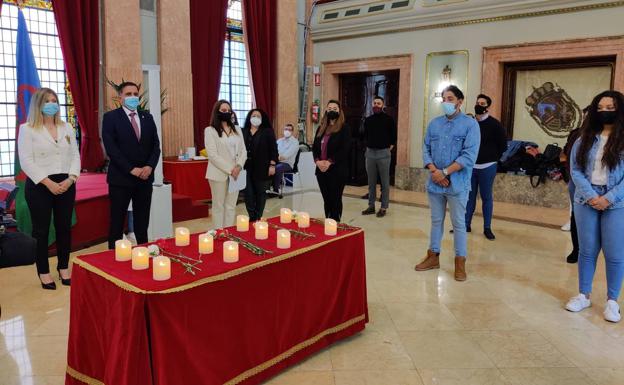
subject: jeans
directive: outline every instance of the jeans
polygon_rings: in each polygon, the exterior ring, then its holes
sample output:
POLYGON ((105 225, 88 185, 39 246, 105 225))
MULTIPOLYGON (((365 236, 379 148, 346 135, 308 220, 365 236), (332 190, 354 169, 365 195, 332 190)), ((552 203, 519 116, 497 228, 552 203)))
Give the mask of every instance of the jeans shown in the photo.
POLYGON ((273 178, 273 190, 278 193, 282 182, 283 174, 288 172, 292 172, 292 170, 291 166, 287 163, 279 162, 276 166, 275 170, 275 174, 273 178))
POLYGON ((391 152, 389 148, 385 149, 380 149, 366 148, 366 169, 368 178, 369 194, 368 193, 369 199, 368 205, 373 208, 375 207, 376 193, 376 188, 378 177, 378 175, 381 182, 381 208, 387 209, 389 205, 389 188, 390 174, 391 152))
POLYGON ((467 210, 465 220, 466 226, 471 226, 472 219, 476 206, 477 192, 480 192, 482 203, 482 208, 484 223, 484 229, 490 229, 493 212, 493 185, 497 170, 497 165, 494 164, 484 169, 473 169, 471 180, 471 189, 467 205, 467 210))
POLYGON ((468 191, 457 194, 450 194, 428 193, 429 203, 431 210, 431 223, 430 244, 429 249, 438 254, 441 250, 441 243, 444 231, 444 221, 446 213, 446 207, 448 202, 453 228, 455 255, 465 257, 467 256, 467 236, 465 223, 466 205, 468 198, 468 191))
MULTIPOLYGON (((621 234, 624 227, 624 208, 617 208, 598 211, 587 205, 575 203, 573 209, 577 222, 579 245, 578 273, 579 277, 579 292, 585 294, 591 293, 593 277, 595 272, 598 255, 601 249, 604 253, 607 283, 607 293, 608 299, 617 300, 620 292, 624 275, 624 240, 621 234)), ((592 186, 599 195, 604 195, 607 187, 601 186, 592 186)))

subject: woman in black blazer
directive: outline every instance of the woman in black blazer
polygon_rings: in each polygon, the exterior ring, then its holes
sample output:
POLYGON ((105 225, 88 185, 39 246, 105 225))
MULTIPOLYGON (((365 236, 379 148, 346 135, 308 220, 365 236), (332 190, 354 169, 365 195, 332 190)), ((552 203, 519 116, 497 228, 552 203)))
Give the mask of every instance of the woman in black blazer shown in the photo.
POLYGON ((243 131, 247 153, 247 159, 244 167, 247 172, 245 194, 245 203, 248 214, 251 221, 261 220, 266 202, 266 190, 270 187, 271 178, 275 173, 275 166, 278 161, 278 154, 276 140, 268 115, 263 111, 259 109, 252 109, 247 115, 242 132, 243 131))
POLYGON ((340 222, 343 208, 342 201, 343 192, 348 176, 348 160, 350 145, 350 134, 345 122, 345 117, 337 100, 330 100, 326 106, 326 110, 316 134, 313 146, 313 154, 316 166, 315 172, 324 202, 325 216, 340 222))

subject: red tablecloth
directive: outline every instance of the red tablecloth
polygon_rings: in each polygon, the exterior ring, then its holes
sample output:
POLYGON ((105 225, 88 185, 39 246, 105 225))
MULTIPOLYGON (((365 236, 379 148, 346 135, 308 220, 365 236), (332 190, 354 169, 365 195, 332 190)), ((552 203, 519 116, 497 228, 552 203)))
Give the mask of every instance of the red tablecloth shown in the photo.
POLYGON ((172 186, 172 192, 190 197, 194 200, 204 200, 211 199, 211 193, 209 184, 206 178, 206 171, 209 160, 198 160, 180 161, 175 158, 166 158, 163 162, 163 173, 164 179, 171 182, 172 186))
MULTIPOLYGON (((151 279, 152 270, 132 271, 130 262, 115 262, 113 250, 75 258, 72 279, 70 323, 66 384, 146 385, 256 384, 272 376, 333 342, 363 330, 368 319, 366 289, 364 235, 361 229, 340 230, 336 237, 324 236, 322 225, 314 224, 307 230, 317 236, 308 240, 292 239, 292 249, 279 250, 275 248, 276 230, 271 227, 268 241, 255 241, 253 231, 239 233, 230 227, 230 232, 275 253, 258 257, 240 246, 240 261, 231 265, 222 262, 222 241, 215 241, 215 252, 204 257, 196 276, 183 272, 182 266, 172 262, 172 279, 158 283, 151 279)), ((166 249, 196 258, 197 235, 192 235, 190 247, 176 248, 170 239, 166 249)), ((279 226, 295 228, 293 224, 279 226)), ((275 218, 270 222, 279 224, 275 218)))

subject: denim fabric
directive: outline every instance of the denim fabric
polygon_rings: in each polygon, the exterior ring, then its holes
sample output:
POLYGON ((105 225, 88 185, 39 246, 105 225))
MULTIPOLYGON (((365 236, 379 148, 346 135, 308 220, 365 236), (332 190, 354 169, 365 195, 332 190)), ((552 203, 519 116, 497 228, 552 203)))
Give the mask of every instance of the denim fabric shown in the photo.
POLYGON ((466 220, 465 219, 466 226, 470 226, 476 206, 477 192, 479 192, 482 200, 482 208, 484 223, 484 229, 490 229, 493 212, 493 185, 496 175, 498 165, 494 164, 484 169, 472 169, 471 189, 467 205, 466 220))
POLYGON ((428 193, 429 203, 431 210, 431 218, 430 249, 435 252, 440 252, 442 239, 444 231, 444 222, 447 203, 449 207, 453 228, 455 255, 460 256, 467 257, 467 236, 465 224, 466 205, 468 197, 468 191, 457 194, 448 194, 428 193))

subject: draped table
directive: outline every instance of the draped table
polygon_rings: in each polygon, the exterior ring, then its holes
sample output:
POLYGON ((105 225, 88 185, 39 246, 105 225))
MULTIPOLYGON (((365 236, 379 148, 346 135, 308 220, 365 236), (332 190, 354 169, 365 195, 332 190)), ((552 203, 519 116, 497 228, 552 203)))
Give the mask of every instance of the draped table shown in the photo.
MULTIPOLYGON (((166 281, 152 281, 152 269, 137 271, 131 270, 131 262, 115 262, 114 250, 75 257, 73 264, 66 385, 90 384, 107 385, 258 384, 326 346, 363 330, 368 319, 366 288, 364 233, 360 228, 339 229, 337 236, 325 236, 323 224, 311 223, 311 227, 304 230, 316 236, 306 240, 291 237, 292 247, 285 250, 276 248, 276 229, 269 228, 269 240, 255 240, 253 227, 242 233, 230 227, 227 231, 273 253, 257 256, 239 244, 239 261, 228 265, 222 261, 223 241, 215 239, 214 253, 201 255, 200 270, 194 275, 184 272, 184 267, 171 261, 172 277, 166 281)), ((198 259, 197 234, 192 234, 190 247, 175 247, 173 239, 159 241, 165 250, 198 259)), ((268 222, 289 229, 296 229, 296 224, 280 224, 277 217, 268 222)))
POLYGON ((178 160, 177 157, 168 157, 163 160, 163 175, 165 180, 171 182, 172 188, 172 192, 178 194, 188 196, 193 200, 207 200, 211 199, 211 192, 208 181, 206 178, 206 172, 208 164, 208 160, 185 160, 187 161, 178 160))

